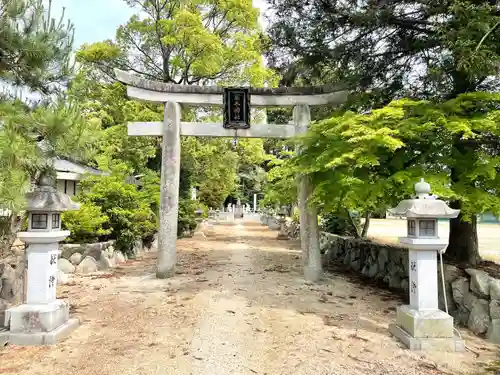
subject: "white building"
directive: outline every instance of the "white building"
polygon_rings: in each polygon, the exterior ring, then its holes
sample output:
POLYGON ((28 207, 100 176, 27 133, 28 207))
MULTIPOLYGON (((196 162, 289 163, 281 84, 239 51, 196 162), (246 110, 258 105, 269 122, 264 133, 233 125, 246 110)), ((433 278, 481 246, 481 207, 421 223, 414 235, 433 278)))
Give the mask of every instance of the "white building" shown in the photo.
POLYGON ((71 197, 77 195, 79 191, 78 183, 87 175, 97 175, 106 176, 108 173, 80 164, 63 159, 54 159, 53 164, 57 174, 57 190, 70 196, 71 197))

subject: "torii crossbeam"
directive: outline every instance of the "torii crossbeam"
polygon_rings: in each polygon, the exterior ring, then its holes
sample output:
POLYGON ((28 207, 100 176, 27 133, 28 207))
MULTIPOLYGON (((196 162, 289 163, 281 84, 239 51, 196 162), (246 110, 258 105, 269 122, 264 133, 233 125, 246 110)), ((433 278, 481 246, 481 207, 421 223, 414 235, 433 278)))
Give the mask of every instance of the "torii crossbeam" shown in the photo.
MULTIPOLYGON (((175 275, 180 166, 180 136, 229 137, 268 138, 278 138, 285 139, 306 132, 310 121, 310 106, 339 105, 345 102, 348 92, 342 88, 324 87, 292 88, 283 87, 275 88, 250 88, 251 106, 259 108, 272 107, 294 107, 293 115, 294 123, 290 125, 259 124, 243 130, 224 129, 222 124, 181 122, 180 104, 200 106, 206 105, 215 106, 223 106, 224 88, 216 86, 193 86, 168 84, 144 79, 120 70, 115 70, 117 80, 127 85, 127 95, 132 98, 165 104, 164 122, 134 122, 128 124, 128 135, 133 136, 163 136, 162 152, 160 215, 160 225, 158 237, 158 261, 156 274, 158 278, 167 278, 175 275)), ((321 274, 321 258, 319 246, 319 235, 316 208, 307 201, 313 189, 309 179, 299 176, 299 199, 301 244, 303 255, 305 278, 311 281, 317 281, 321 274)))

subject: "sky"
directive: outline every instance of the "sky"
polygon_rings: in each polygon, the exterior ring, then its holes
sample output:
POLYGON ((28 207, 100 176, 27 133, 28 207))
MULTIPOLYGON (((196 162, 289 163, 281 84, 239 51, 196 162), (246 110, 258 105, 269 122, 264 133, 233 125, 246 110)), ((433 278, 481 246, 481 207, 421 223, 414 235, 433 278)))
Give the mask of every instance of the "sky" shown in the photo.
MULTIPOLYGON (((80 47, 83 43, 91 43, 114 38, 117 27, 125 23, 133 13, 133 10, 127 6, 123 0, 52 0, 52 17, 58 19, 61 15, 64 7, 65 9, 65 18, 71 20, 75 27, 75 38, 74 45, 75 49, 80 47)), ((253 0, 254 6, 260 8, 263 12, 267 7, 265 0, 253 0)), ((261 16, 261 24, 266 24, 261 16)))

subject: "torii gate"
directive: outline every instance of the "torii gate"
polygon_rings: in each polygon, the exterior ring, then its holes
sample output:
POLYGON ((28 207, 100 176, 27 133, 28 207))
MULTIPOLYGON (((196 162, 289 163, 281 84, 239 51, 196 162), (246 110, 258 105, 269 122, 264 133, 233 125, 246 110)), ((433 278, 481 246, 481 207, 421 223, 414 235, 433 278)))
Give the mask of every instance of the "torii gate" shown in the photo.
MULTIPOLYGON (((147 80, 120 70, 115 70, 117 80, 127 85, 127 95, 132 98, 164 104, 164 122, 133 122, 128 124, 128 135, 133 136, 162 136, 161 194, 160 201, 158 244, 157 278, 166 278, 175 276, 177 228, 179 196, 180 162, 180 136, 236 137, 236 130, 224 128, 220 123, 201 123, 181 122, 181 113, 180 104, 223 106, 224 88, 215 86, 194 86, 167 84, 162 82, 147 80)), ((331 105, 341 105, 347 98, 347 91, 326 89, 322 87, 302 88, 250 88, 251 107, 294 107, 293 116, 293 125, 256 124, 247 129, 237 129, 237 137, 258 138, 272 138, 287 139, 306 132, 310 121, 310 106, 331 105)), ((317 209, 308 202, 313 187, 308 178, 299 176, 299 188, 300 232, 305 278, 310 281, 318 281, 322 271, 317 214, 317 209)))

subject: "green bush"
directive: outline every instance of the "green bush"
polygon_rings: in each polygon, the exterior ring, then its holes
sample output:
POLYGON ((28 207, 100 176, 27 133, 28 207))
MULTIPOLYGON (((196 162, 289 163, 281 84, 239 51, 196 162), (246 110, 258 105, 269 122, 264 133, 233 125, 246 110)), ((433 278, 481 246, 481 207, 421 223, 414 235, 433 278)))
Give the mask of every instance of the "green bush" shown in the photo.
POLYGON ((179 237, 186 232, 191 232, 195 230, 197 226, 196 216, 196 212, 195 212, 199 205, 197 202, 190 199, 180 199, 179 204, 178 226, 177 233, 179 237))
POLYGON ((81 205, 80 209, 77 211, 67 211, 62 214, 62 219, 63 227, 71 232, 71 233, 66 242, 71 243, 87 243, 96 242, 101 237, 111 233, 111 229, 105 229, 104 227, 108 225, 109 217, 103 214, 100 207, 89 202, 81 205))
MULTIPOLYGON (((325 231, 330 233, 339 235, 344 236, 349 236, 354 237, 357 235, 357 231, 352 222, 347 213, 327 213, 322 216, 322 226, 325 231)), ((360 219, 358 215, 352 214, 353 220, 355 224, 359 227, 360 223, 360 219)))
POLYGON ((157 230, 158 222, 157 217, 151 208, 157 203, 157 195, 155 190, 147 189, 143 189, 147 192, 139 191, 136 185, 125 183, 125 177, 121 175, 112 175, 104 177, 92 177, 82 182, 83 191, 80 198, 83 203, 90 203, 100 207, 103 213, 108 217, 108 221, 103 227, 110 230, 109 239, 116 239, 116 244, 118 249, 130 255, 133 249, 135 241, 151 238, 157 230))

